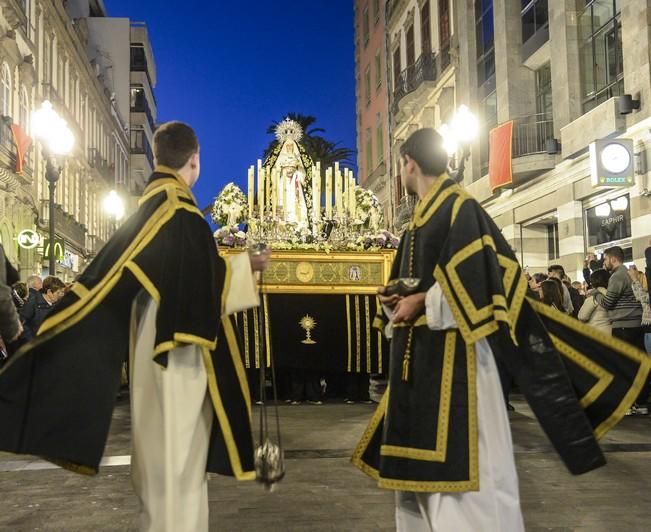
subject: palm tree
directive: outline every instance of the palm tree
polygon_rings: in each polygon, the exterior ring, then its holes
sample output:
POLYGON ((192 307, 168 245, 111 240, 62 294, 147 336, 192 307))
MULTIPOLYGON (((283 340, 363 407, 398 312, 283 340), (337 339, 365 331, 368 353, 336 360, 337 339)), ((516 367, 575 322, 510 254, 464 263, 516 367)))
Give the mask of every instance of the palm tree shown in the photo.
MULTIPOLYGON (((313 126, 317 120, 314 116, 291 112, 287 114, 288 118, 295 121, 301 125, 303 132, 303 137, 301 143, 312 160, 321 162, 322 178, 325 174, 325 169, 337 162, 352 166, 354 163, 353 159, 355 151, 349 148, 340 146, 340 143, 327 140, 319 133, 325 133, 325 129, 313 126)), ((278 143, 277 139, 274 138, 264 152, 265 159, 269 156, 278 143)), ((275 130, 279 122, 273 121, 267 130, 267 134, 275 134, 275 130)))

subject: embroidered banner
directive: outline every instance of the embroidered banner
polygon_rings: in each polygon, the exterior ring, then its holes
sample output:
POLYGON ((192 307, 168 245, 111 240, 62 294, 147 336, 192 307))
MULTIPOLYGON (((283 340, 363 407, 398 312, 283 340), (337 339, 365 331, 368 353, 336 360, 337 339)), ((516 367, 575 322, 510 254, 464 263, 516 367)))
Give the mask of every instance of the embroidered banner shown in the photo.
POLYGON ((15 124, 11 124, 11 130, 13 134, 16 146, 16 174, 22 174, 25 162, 25 157, 32 142, 32 138, 26 134, 24 130, 19 125, 15 124))
POLYGON ((512 144, 513 122, 509 121, 491 130, 489 134, 489 183, 492 192, 501 187, 511 184, 513 179, 512 172, 512 144))

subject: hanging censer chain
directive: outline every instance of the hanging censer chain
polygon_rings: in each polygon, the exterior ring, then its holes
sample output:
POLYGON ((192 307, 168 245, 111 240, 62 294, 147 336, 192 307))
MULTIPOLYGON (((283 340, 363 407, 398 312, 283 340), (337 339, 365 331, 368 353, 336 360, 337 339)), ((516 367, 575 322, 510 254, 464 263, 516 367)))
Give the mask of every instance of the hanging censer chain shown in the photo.
MULTIPOLYGON (((264 309, 265 302, 263 290, 264 282, 264 273, 260 272, 259 282, 260 304, 257 310, 260 326, 257 341, 260 346, 261 358, 259 371, 260 375, 260 402, 259 444, 256 449, 254 458, 255 462, 256 480, 264 485, 266 491, 272 491, 275 486, 285 475, 284 460, 284 451, 282 446, 278 406, 274 358, 272 350, 266 353, 265 349, 267 345, 271 346, 271 329, 265 321, 265 315, 268 315, 268 308, 264 309), (273 443, 269 434, 266 391, 265 362, 268 358, 271 375, 275 417, 276 421, 276 432, 277 444, 273 443), (268 328, 268 336, 265 340, 265 332, 268 328)), ((254 253, 261 254, 266 250, 266 245, 258 244, 255 248, 254 253)))

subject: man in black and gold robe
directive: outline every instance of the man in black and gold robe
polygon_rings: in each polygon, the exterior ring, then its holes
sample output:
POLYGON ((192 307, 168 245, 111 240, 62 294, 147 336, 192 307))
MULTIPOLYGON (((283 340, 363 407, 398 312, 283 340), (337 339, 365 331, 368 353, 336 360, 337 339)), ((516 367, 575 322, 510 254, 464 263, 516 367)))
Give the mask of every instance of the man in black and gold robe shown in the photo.
POLYGON ((633 402, 650 368, 644 353, 526 297, 527 284, 517 260, 495 224, 478 203, 444 173, 448 161, 439 135, 430 128, 416 131, 401 147, 401 177, 406 188, 420 198, 394 263, 391 279, 409 287, 408 278, 419 280, 415 293, 391 295, 380 289, 384 310, 377 323, 392 337, 389 383, 386 393, 354 453, 353 464, 378 481, 378 486, 396 491, 396 521, 398 530, 523 530, 510 430, 496 361, 514 377, 554 447, 573 474, 585 473, 606 463, 596 440, 616 424, 633 402))
POLYGON ((154 152, 157 164, 134 215, 122 225, 44 322, 34 340, 22 347, 0 373, 0 450, 36 455, 76 472, 93 475, 98 471, 109 428, 124 359, 131 356, 132 474, 136 492, 142 503, 141 529, 160 531, 208 531, 207 471, 248 479, 255 478, 250 417, 250 397, 230 314, 258 303, 252 269, 263 269, 268 256, 249 258, 247 253, 229 263, 219 257, 210 228, 198 208, 190 188, 200 176, 199 144, 193 129, 182 123, 172 122, 162 125, 154 136, 154 152))

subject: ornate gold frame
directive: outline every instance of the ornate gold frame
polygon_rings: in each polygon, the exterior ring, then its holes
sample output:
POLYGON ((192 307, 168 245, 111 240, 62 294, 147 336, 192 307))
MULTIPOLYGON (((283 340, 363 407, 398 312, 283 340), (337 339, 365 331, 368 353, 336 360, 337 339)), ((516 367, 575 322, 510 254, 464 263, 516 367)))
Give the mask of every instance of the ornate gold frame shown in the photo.
MULTIPOLYGON (((396 254, 396 250, 382 250, 371 252, 334 252, 295 250, 273 250, 271 263, 265 274, 264 293, 305 294, 375 294, 378 287, 386 284, 389 279, 392 263, 396 254)), ((227 248, 220 250, 220 255, 226 257, 241 253, 245 250, 227 248)))

